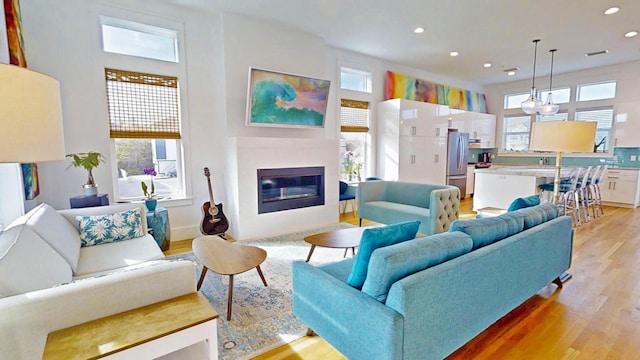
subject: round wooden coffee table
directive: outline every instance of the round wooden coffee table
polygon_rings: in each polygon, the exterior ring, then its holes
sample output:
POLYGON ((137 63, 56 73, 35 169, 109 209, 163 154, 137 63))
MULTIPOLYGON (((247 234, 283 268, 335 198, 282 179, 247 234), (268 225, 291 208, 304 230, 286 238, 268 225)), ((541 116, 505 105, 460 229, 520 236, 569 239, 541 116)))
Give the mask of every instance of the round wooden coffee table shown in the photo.
POLYGON ((306 260, 308 263, 314 251, 316 246, 332 248, 345 248, 345 258, 348 248, 352 248, 352 254, 355 254, 355 247, 359 246, 363 231, 368 227, 356 227, 354 228, 349 228, 336 230, 312 235, 305 237, 304 241, 311 244, 311 248, 306 260))
POLYGON ((227 320, 231 320, 233 289, 233 278, 235 274, 240 274, 255 267, 265 287, 268 286, 266 281, 260 268, 260 264, 266 259, 266 251, 258 247, 231 243, 217 236, 203 236, 193 240, 192 246, 195 256, 204 264, 203 269, 197 285, 197 290, 200 290, 202 284, 208 269, 222 275, 229 275, 228 305, 227 314, 227 320))

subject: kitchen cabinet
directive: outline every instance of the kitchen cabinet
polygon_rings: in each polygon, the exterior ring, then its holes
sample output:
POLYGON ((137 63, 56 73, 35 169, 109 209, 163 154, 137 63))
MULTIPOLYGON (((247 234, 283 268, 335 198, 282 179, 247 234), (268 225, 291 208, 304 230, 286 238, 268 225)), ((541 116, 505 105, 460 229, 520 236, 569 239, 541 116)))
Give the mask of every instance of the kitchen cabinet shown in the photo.
POLYGON ((474 172, 475 168, 475 164, 469 164, 467 168, 466 192, 465 197, 467 197, 473 195, 474 191, 475 176, 474 172))
POLYGON ((455 128, 459 131, 469 133, 469 139, 479 139, 480 141, 477 147, 484 148, 489 148, 496 147, 495 137, 496 127, 496 116, 492 114, 480 113, 468 111, 456 110, 452 109, 449 118, 449 124, 451 128, 455 128))
POLYGON ((444 185, 446 181, 446 141, 448 133, 448 124, 449 108, 445 106, 401 99, 393 99, 378 103, 377 111, 377 123, 378 129, 377 158, 378 171, 385 179, 444 185))
POLYGON ((613 138, 612 147, 640 147, 640 126, 640 101, 637 102, 632 102, 620 103, 616 105, 615 110, 616 114, 613 129, 613 138))
POLYGON ((623 207, 629 207, 636 208, 640 203, 640 187, 639 176, 640 170, 614 169, 607 170, 600 186, 601 195, 603 203, 607 205, 623 207))

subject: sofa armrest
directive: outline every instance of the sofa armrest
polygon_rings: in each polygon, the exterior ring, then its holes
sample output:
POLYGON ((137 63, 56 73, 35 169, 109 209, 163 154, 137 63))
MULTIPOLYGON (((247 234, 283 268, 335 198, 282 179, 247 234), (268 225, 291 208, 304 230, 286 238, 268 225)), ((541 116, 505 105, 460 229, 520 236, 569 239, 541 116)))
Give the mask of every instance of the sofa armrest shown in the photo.
POLYGON ((400 359, 402 354, 403 333, 404 319, 400 314, 380 302, 339 280, 324 271, 305 262, 293 262, 293 296, 294 314, 315 332, 349 358, 378 359, 400 359))
POLYGON ((448 230, 450 225, 453 221, 458 219, 460 210, 460 190, 456 187, 451 186, 446 188, 432 190, 430 196, 430 230, 429 234, 435 234, 444 232, 448 230))
POLYGON ((130 271, 117 272, 102 277, 92 278, 50 288, 0 299, 0 347, 3 359, 41 359, 44 349, 48 333, 82 323, 194 292, 196 291, 196 279, 195 264, 190 261, 163 261, 156 264, 130 271))

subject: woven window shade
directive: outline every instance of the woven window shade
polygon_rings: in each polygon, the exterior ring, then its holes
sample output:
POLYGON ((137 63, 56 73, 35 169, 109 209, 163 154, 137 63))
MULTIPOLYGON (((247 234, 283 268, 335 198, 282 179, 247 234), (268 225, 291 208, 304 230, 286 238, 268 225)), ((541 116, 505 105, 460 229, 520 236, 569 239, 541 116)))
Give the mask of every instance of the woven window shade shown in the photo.
POLYGON ((108 109, 110 133, 110 138, 142 138, 165 139, 180 139, 180 125, 178 87, 178 79, 174 77, 111 69, 106 68, 105 73, 107 91, 108 109))
POLYGON ((340 123, 342 132, 368 132, 369 128, 369 103, 365 101, 343 99, 341 100, 340 123))

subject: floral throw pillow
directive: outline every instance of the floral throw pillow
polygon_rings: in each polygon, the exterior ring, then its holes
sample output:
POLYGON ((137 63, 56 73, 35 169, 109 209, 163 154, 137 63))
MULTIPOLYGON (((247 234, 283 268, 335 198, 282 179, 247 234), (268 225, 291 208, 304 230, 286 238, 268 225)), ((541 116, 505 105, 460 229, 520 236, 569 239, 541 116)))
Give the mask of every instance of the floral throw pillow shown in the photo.
POLYGON ((114 242, 126 240, 144 236, 144 233, 142 225, 140 209, 133 209, 121 212, 94 216, 76 216, 76 220, 79 222, 81 246, 84 247, 114 242))

